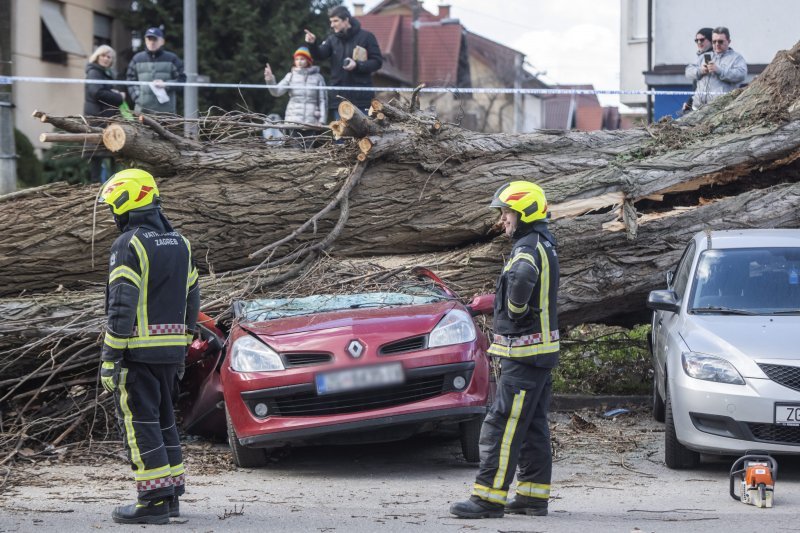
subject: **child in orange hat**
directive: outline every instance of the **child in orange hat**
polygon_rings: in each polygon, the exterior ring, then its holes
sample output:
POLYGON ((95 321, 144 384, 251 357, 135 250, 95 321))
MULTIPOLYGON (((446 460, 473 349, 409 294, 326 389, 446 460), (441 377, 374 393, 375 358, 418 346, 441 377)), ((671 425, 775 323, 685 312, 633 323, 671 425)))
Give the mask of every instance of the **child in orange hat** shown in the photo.
MULTIPOLYGON (((301 124, 325 125, 327 120, 327 92, 324 88, 326 84, 324 78, 321 74, 318 67, 313 66, 313 59, 307 47, 302 46, 293 53, 294 66, 288 74, 279 82, 275 88, 269 88, 269 92, 276 97, 289 93, 290 97, 286 110, 284 120, 301 124)), ((268 63, 264 70, 265 82, 269 85, 275 85, 275 78, 268 63)))

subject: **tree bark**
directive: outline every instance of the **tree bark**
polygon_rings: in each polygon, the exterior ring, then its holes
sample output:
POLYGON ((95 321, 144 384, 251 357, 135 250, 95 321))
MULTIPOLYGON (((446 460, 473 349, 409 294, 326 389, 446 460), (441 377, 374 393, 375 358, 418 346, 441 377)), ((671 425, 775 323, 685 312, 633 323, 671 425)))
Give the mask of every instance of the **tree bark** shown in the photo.
MULTIPOLYGON (((145 124, 120 122, 104 129, 119 154, 156 173, 167 216, 192 240, 196 261, 204 272, 220 272, 253 267, 263 260, 249 255, 291 233, 335 198, 361 153, 368 163, 363 177, 349 197, 349 216, 328 253, 337 258, 359 258, 379 262, 405 261, 415 254, 431 254, 428 263, 483 246, 495 246, 485 272, 474 273, 474 263, 448 269, 448 277, 458 283, 477 275, 489 286, 501 262, 502 240, 491 245, 499 234, 488 200, 498 185, 513 179, 531 179, 545 188, 561 249, 565 317, 608 321, 634 309, 643 309, 642 295, 661 281, 657 270, 638 272, 647 263, 665 269, 692 232, 707 227, 782 227, 797 226, 796 161, 800 157, 799 46, 779 53, 763 74, 746 89, 723 97, 685 120, 629 131, 569 132, 540 131, 528 134, 479 134, 441 123, 430 113, 403 111, 409 106, 396 102, 373 104, 373 112, 384 114, 386 125, 376 134, 352 142, 308 150, 268 146, 261 140, 234 135, 204 144, 202 149, 170 138, 145 124), (780 195, 775 205, 759 204, 749 191, 773 187, 755 195, 780 195), (746 200, 753 217, 741 216, 727 207, 746 200), (668 258, 641 260, 642 250, 668 258), (778 204, 785 211, 771 213, 778 204)), ((117 233, 105 209, 92 218, 96 188, 57 184, 0 202, 0 224, 15 229, 0 236, 0 294, 71 288, 104 281, 107 249, 117 233)), ((329 233, 340 218, 336 208, 315 225, 316 232, 306 232, 276 251, 278 258, 298 246, 313 244, 329 233)), ((67 131, 86 133, 85 123, 62 117, 45 117, 67 131)), ((477 281, 463 284, 475 291, 477 281)))

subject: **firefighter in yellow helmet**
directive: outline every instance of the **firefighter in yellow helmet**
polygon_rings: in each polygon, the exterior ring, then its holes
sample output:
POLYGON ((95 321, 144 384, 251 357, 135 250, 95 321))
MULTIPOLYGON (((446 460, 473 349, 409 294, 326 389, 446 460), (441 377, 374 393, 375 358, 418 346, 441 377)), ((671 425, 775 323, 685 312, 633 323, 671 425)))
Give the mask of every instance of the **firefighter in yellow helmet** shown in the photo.
POLYGON ((512 250, 497 281, 493 322, 494 339, 487 353, 501 358, 501 374, 495 399, 483 424, 480 437, 481 459, 479 471, 469 500, 451 504, 450 512, 460 518, 496 518, 508 513, 547 516, 552 468, 551 446, 547 416, 551 394, 551 370, 558 364, 559 336, 557 317, 557 298, 559 275, 556 240, 547 227, 547 201, 543 190, 535 184, 525 181, 514 181, 499 187, 489 206, 500 209, 500 221, 507 236, 513 240, 512 250), (508 490, 518 468, 516 495, 512 502, 507 499, 508 490))
POLYGON ((188 345, 191 341, 199 310, 200 296, 197 271, 192 261, 189 241, 173 229, 161 211, 159 192, 152 175, 140 169, 128 169, 115 174, 103 185, 99 198, 100 203, 108 204, 121 234, 112 245, 106 294, 107 325, 102 349, 100 377, 103 387, 114 394, 117 417, 128 457, 133 470, 138 494, 136 503, 115 508, 111 517, 117 523, 150 524, 168 524, 170 516, 179 516, 179 498, 184 492, 185 473, 173 405, 177 383, 182 375, 188 345))

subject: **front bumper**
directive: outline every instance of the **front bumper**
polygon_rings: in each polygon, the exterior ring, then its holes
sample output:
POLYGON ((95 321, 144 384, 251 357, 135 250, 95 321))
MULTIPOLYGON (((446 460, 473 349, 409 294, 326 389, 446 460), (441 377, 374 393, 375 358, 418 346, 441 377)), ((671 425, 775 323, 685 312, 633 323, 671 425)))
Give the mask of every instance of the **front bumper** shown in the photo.
POLYGON ((677 438, 684 446, 699 452, 715 454, 742 454, 749 450, 759 450, 779 454, 800 454, 800 426, 790 426, 775 424, 775 403, 800 403, 800 393, 768 379, 745 378, 746 385, 732 385, 694 379, 679 371, 678 379, 670 380, 672 406, 677 438))

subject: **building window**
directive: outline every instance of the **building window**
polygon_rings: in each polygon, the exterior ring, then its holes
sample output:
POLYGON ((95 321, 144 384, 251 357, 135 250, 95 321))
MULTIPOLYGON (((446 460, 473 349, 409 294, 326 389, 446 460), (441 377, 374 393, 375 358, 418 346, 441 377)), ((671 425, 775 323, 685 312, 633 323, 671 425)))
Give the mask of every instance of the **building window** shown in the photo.
POLYGON ((103 14, 95 13, 93 15, 93 49, 95 49, 101 45, 111 45, 112 39, 112 18, 103 14))
POLYGON ((647 0, 628 0, 628 38, 632 41, 639 41, 647 39, 647 0))
POLYGON ((62 13, 62 3, 51 0, 42 0, 41 5, 41 56, 44 61, 66 64, 67 60, 67 54, 72 54, 86 57, 86 55, 75 35, 70 28, 62 13))

